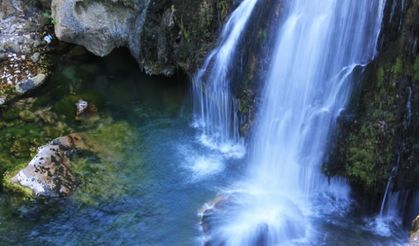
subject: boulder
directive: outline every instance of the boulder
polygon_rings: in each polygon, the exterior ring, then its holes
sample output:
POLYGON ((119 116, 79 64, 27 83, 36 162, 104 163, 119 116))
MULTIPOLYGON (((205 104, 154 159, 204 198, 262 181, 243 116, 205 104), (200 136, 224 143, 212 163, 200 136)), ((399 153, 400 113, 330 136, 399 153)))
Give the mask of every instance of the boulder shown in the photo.
POLYGON ((35 156, 24 169, 20 170, 15 176, 11 178, 11 182, 24 187, 30 189, 35 196, 52 197, 61 197, 70 195, 75 189, 78 183, 76 178, 71 169, 71 164, 68 156, 71 151, 78 150, 87 150, 87 147, 82 138, 76 134, 72 134, 70 135, 58 138, 39 148, 35 156))
POLYGON ((112 1, 91 1, 69 0, 64 1, 60 0, 54 0, 52 3, 52 17, 56 20, 55 31, 57 37, 63 41, 75 43, 83 46, 88 50, 98 56, 104 56, 110 53, 114 48, 127 45, 131 25, 134 18, 134 9, 112 1))

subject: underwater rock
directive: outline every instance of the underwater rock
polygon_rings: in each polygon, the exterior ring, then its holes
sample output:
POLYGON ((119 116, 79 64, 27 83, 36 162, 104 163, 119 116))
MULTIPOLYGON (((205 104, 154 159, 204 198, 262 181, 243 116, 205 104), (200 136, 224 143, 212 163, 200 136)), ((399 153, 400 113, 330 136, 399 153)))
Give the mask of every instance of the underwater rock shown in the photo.
POLYGON ((6 97, 2 96, 0 96, 0 105, 4 104, 6 101, 6 97))
POLYGON ((99 119, 98 115, 97 114, 97 107, 93 104, 89 103, 86 101, 82 99, 79 99, 76 103, 76 120, 87 120, 91 122, 93 122, 99 119))
POLYGON ((71 169, 70 161, 68 156, 71 151, 78 150, 87 150, 87 147, 80 135, 74 134, 73 134, 55 139, 48 144, 39 148, 37 153, 35 156, 24 169, 20 170, 11 180, 11 182, 32 190, 32 192, 35 196, 54 197, 61 197, 71 195, 77 186, 78 183, 76 178, 71 169))
POLYGON ((78 99, 80 100, 76 102, 76 106, 77 110, 76 115, 78 116, 85 112, 86 112, 86 109, 87 111, 89 105, 88 102, 81 99, 78 99))
POLYGON ((23 81, 21 81, 17 83, 15 88, 16 88, 17 93, 22 94, 24 94, 31 90, 35 89, 36 88, 45 82, 47 76, 46 75, 41 73, 41 74, 36 75, 36 76, 23 81))
POLYGON ((410 246, 418 246, 419 244, 419 214, 414 220, 412 223, 412 229, 410 234, 409 243, 410 246))
POLYGON ((222 196, 218 196, 209 202, 204 205, 204 206, 198 213, 200 217, 200 225, 204 234, 210 234, 213 224, 212 220, 213 216, 217 213, 217 210, 225 206, 228 201, 228 197, 224 196, 220 195, 222 196))

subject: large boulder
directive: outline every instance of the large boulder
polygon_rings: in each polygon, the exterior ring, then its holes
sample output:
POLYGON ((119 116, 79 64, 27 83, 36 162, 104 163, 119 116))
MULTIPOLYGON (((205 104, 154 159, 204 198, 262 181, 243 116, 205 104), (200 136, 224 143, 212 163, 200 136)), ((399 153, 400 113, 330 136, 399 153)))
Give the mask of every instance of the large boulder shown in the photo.
POLYGON ((52 14, 56 22, 55 29, 56 36, 61 40, 78 44, 83 46, 96 55, 100 56, 104 56, 110 53, 114 48, 122 46, 127 46, 131 24, 133 23, 136 9, 132 6, 126 6, 116 1, 93 1, 71 0, 66 1, 58 0, 52 2, 52 14))
POLYGON ((179 66, 191 75, 196 69, 217 38, 217 34, 225 18, 230 12, 233 0, 221 0, 217 1, 209 0, 109 0, 52 0, 52 16, 55 21, 55 31, 58 38, 64 41, 81 45, 98 56, 108 55, 115 47, 126 47, 130 49, 132 55, 148 74, 157 74, 172 75, 179 66))
POLYGON ((71 166, 68 154, 74 150, 86 150, 87 148, 82 138, 76 134, 72 134, 70 135, 58 138, 39 148, 37 153, 35 156, 24 169, 20 170, 15 176, 11 178, 11 182, 17 185, 23 186, 23 188, 30 189, 35 196, 54 197, 61 197, 70 195, 74 191, 77 186, 77 179, 71 170, 71 166))

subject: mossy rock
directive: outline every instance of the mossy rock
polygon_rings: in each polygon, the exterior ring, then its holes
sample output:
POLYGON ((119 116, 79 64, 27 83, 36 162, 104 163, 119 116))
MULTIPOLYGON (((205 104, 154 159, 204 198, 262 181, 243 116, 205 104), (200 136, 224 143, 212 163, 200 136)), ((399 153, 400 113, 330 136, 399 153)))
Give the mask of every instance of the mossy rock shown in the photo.
POLYGON ((10 169, 6 171, 3 175, 2 185, 3 189, 4 190, 11 193, 16 194, 20 196, 24 199, 27 200, 31 200, 35 198, 31 189, 28 188, 20 185, 11 181, 13 177, 17 175, 18 172, 26 166, 26 162, 21 164, 17 165, 10 169))
POLYGON ((74 195, 74 198, 85 205, 95 206, 106 200, 115 199, 124 195, 127 189, 128 181, 122 178, 127 171, 129 176, 134 168, 136 172, 141 172, 141 154, 134 157, 132 154, 134 148, 140 144, 134 128, 124 121, 112 122, 105 123, 96 129, 81 134, 86 143, 91 149, 92 153, 86 153, 82 155, 77 155, 72 161, 73 165, 73 169, 81 182, 79 189, 74 195), (135 163, 135 167, 127 167, 131 163, 135 163))

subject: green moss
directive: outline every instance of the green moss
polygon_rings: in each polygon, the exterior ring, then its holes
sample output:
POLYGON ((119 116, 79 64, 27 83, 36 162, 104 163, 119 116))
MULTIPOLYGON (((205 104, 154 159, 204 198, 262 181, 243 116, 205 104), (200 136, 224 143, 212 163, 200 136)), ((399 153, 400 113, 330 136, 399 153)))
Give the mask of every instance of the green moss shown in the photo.
POLYGON ((385 74, 384 69, 381 67, 380 67, 377 72, 377 81, 379 84, 379 86, 382 86, 385 78, 384 79, 385 74))
POLYGON ((403 62, 401 57, 398 57, 395 62, 391 69, 391 72, 395 75, 401 75, 403 72, 403 62))
POLYGON ((77 96, 73 95, 69 95, 65 96, 54 105, 53 109, 58 115, 63 116, 67 119, 70 120, 75 118, 77 110, 75 105, 79 98, 77 96))
POLYGON ((418 81, 419 81, 419 56, 417 56, 414 63, 413 68, 413 80, 418 81))
POLYGON ((94 130, 82 134, 83 138, 94 153, 94 155, 80 156, 73 160, 73 169, 80 180, 81 184, 78 191, 74 194, 74 198, 86 205, 96 205, 105 200, 116 199, 125 194, 127 186, 130 185, 128 179, 120 178, 126 175, 131 175, 135 173, 141 172, 141 155, 136 154, 134 162, 134 148, 140 144, 136 137, 135 129, 125 122, 109 122, 94 130))
POLYGON ((3 176, 3 180, 2 185, 4 190, 11 193, 20 195, 23 199, 32 199, 34 198, 32 190, 30 189, 15 183, 10 180, 22 169, 27 165, 23 163, 13 167, 13 168, 5 172, 3 176))

